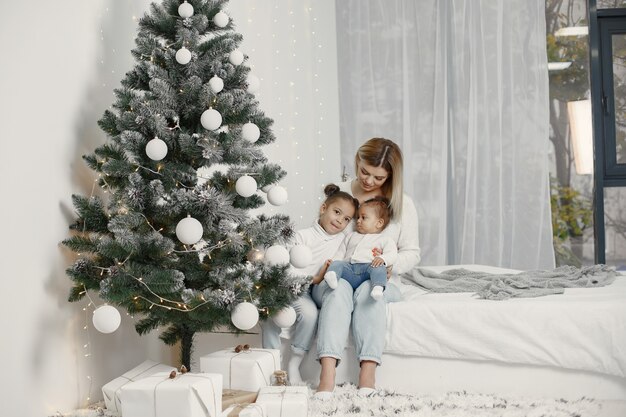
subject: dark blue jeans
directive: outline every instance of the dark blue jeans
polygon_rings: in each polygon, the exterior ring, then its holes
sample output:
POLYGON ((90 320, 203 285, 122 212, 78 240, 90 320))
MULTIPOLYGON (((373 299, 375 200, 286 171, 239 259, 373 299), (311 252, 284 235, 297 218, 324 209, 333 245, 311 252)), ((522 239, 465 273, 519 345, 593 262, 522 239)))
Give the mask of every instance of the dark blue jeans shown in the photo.
POLYGON ((372 286, 380 286, 385 287, 387 280, 387 273, 386 266, 382 265, 378 267, 372 267, 370 263, 356 263, 352 264, 346 261, 333 261, 327 271, 334 271, 338 278, 342 278, 350 283, 353 289, 358 288, 361 284, 369 279, 372 286))

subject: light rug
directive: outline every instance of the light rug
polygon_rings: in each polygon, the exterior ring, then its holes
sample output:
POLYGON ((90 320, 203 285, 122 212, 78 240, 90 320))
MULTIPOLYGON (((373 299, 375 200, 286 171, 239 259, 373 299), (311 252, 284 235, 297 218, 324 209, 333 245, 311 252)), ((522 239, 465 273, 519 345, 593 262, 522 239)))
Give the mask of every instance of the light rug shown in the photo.
MULTIPOLYGON (((463 392, 453 392, 440 396, 422 396, 405 394, 382 390, 369 397, 358 397, 355 385, 346 384, 336 387, 332 400, 321 401, 314 398, 310 399, 308 417, 389 417, 464 417, 468 416, 493 417, 594 417, 599 415, 602 407, 600 402, 586 398, 570 401, 559 399, 528 399, 516 397, 500 397, 493 395, 475 394, 463 392)), ((69 413, 59 413, 50 417, 117 417, 117 414, 102 408, 102 404, 96 404, 88 409, 79 410, 69 413)), ((305 417, 303 416, 287 416, 291 417, 305 417)))
POLYGON ((537 417, 541 416, 552 417, 584 417, 599 416, 601 409, 601 404, 595 400, 584 398, 573 401, 569 401, 558 399, 533 399, 500 397, 493 395, 475 394, 463 392, 451 392, 441 396, 423 396, 398 393, 382 390, 371 396, 363 398, 358 396, 355 385, 346 384, 336 387, 334 396, 331 400, 323 401, 312 399, 309 408, 309 417, 343 416, 356 417, 385 417, 389 416, 400 417, 410 416, 421 417, 463 417, 468 416, 493 417, 497 416, 508 417, 537 417))

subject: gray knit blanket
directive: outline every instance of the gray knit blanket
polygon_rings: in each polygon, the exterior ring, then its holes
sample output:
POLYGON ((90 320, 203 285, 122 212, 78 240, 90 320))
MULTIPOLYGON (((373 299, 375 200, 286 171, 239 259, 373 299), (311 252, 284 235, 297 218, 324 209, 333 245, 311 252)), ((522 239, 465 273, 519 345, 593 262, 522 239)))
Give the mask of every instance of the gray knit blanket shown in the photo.
POLYGON ((505 300, 510 298, 533 297, 555 294, 562 294, 565 288, 585 288, 606 286, 612 283, 618 274, 613 267, 609 267, 605 265, 595 265, 579 268, 571 266, 564 266, 551 270, 541 270, 527 271, 515 274, 496 274, 473 271, 461 268, 448 270, 440 273, 434 272, 425 268, 417 268, 401 276, 406 280, 431 292, 440 293, 465 292, 475 293, 479 298, 493 300, 505 300))

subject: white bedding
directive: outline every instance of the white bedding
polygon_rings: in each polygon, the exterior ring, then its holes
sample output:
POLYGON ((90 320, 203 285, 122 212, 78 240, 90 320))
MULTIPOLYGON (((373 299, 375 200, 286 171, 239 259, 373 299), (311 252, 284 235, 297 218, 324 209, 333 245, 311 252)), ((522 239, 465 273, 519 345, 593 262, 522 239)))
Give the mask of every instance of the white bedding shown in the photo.
MULTIPOLYGON (((548 366, 597 372, 626 378, 626 276, 620 276, 608 287, 566 289, 564 294, 530 298, 520 298, 503 301, 480 300, 468 293, 433 294, 416 287, 404 285, 404 301, 388 305, 388 323, 385 352, 436 358, 474 360, 492 360, 507 363, 548 366)), ((516 271, 477 265, 458 265, 443 267, 423 267, 438 272, 448 269, 462 267, 467 269, 498 273, 516 271)))

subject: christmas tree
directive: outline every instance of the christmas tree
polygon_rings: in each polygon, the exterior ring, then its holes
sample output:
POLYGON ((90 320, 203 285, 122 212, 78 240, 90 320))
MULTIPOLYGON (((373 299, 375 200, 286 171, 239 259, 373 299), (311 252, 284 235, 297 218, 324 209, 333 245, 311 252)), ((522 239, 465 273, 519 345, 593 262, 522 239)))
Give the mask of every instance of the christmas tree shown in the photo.
POLYGON ((189 370, 194 333, 227 328, 235 333, 254 327, 260 315, 265 318, 288 306, 306 287, 306 278, 288 274, 289 254, 283 246, 294 232, 286 215, 252 216, 249 211, 266 203, 257 188, 268 190, 268 200, 277 206, 286 200, 286 190, 275 184, 287 174, 277 165, 269 163, 260 148, 276 140, 271 130, 272 120, 261 111, 253 93, 259 84, 238 48, 242 40, 228 15, 222 11, 226 0, 165 0, 160 4, 153 4, 141 20, 133 54, 137 64, 125 76, 115 93, 116 101, 97 123, 110 139, 83 160, 98 174, 97 183, 102 189, 105 197, 73 195, 78 218, 71 228, 75 232, 62 243, 78 254, 77 260, 66 271, 74 283, 68 301, 79 301, 92 290, 107 302, 140 317, 135 326, 140 335, 159 328, 161 340, 171 345, 181 341, 181 361, 189 370))

